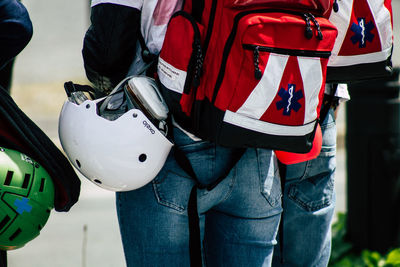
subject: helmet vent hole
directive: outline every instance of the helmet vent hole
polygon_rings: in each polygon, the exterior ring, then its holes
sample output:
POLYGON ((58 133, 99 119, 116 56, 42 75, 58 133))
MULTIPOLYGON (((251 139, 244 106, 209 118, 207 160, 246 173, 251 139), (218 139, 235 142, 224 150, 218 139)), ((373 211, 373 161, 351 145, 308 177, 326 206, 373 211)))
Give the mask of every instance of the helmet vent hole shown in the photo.
POLYGON ((87 104, 86 107, 86 109, 89 109, 90 108, 90 104, 87 104))
POLYGON ((94 183, 95 182, 99 184, 103 184, 102 183, 100 180, 96 179, 94 179, 94 183))
POLYGON ((24 182, 23 180, 22 188, 26 188, 25 189, 28 187, 30 179, 30 174, 26 173, 24 177, 24 182))
POLYGON ((41 178, 40 189, 39 187, 39 192, 43 192, 45 183, 45 178, 41 178))
POLYGON ((16 237, 17 239, 17 237, 22 231, 19 227, 9 238, 10 241, 13 241, 16 237))
POLYGON ((0 229, 1 229, 6 226, 6 225, 11 219, 7 214, 0 223, 0 229))
POLYGON ((4 185, 9 186, 11 182, 13 175, 13 171, 7 171, 6 178, 4 182, 4 185))
POLYGON ((139 157, 139 161, 142 162, 146 161, 147 157, 146 154, 141 154, 139 157))
POLYGON ((76 159, 76 163, 79 168, 81 167, 81 163, 77 160, 76 159))

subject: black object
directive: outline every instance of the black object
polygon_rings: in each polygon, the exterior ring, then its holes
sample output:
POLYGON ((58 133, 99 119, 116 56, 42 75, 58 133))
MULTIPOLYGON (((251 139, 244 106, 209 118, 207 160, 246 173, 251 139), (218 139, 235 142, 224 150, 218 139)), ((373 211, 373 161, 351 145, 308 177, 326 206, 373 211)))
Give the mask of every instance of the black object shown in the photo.
POLYGON ((79 178, 75 172, 72 166, 62 152, 40 128, 21 110, 4 88, 0 87, 0 145, 8 148, 20 151, 38 161, 49 173, 55 185, 55 210, 61 212, 67 212, 78 200, 80 193, 80 187, 81 183, 79 178))
POLYGON ((7 252, 2 250, 0 250, 0 267, 7 267, 7 252))
POLYGON ((347 134, 346 138, 347 150, 347 238, 353 245, 356 250, 368 249, 384 253, 393 248, 400 247, 400 104, 399 93, 400 89, 399 74, 398 67, 389 78, 349 84, 351 99, 347 104, 347 134))
MULTIPOLYGON (((141 11, 127 6, 105 3, 106 4, 96 5, 91 8, 91 17, 90 15, 91 24, 86 33, 83 42, 82 53, 85 71, 88 78, 99 90, 106 88, 110 90, 116 86, 127 75, 129 68, 135 57, 136 43, 140 30, 140 21, 141 11), (107 78, 111 84, 104 79, 107 78)), ((98 97, 105 96, 108 92, 98 92, 98 97)))
POLYGON ((10 61, 1 69, 0 70, 0 86, 4 88, 9 94, 11 90, 12 79, 13 69, 15 58, 10 61))

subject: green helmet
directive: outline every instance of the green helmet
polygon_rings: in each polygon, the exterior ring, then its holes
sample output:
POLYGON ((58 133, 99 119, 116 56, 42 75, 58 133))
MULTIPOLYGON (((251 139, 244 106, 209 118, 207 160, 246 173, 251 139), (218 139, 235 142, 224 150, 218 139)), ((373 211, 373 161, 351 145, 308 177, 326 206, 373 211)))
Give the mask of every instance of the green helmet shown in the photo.
POLYGON ((0 147, 0 250, 9 250, 19 248, 39 235, 40 231, 47 221, 51 211, 54 206, 54 185, 50 176, 45 169, 36 162, 24 154, 17 151, 0 147))

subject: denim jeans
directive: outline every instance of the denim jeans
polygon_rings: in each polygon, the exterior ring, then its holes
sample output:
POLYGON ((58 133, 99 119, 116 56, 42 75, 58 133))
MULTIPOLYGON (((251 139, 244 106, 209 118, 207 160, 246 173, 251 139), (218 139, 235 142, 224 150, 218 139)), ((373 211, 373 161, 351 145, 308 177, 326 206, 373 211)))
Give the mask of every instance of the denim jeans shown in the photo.
POLYGON ((284 211, 282 215, 283 229, 283 252, 284 264, 281 263, 280 244, 275 247, 273 262, 273 266, 302 266, 319 267, 328 265, 331 248, 331 223, 334 213, 335 204, 334 177, 336 166, 336 126, 333 113, 331 109, 321 127, 323 135, 323 142, 321 152, 316 159, 301 163, 287 166, 287 171, 283 202, 284 211))
MULTIPOLYGON (((210 191, 198 189, 197 198, 203 244, 203 255, 205 266, 270 266, 281 214, 281 187, 276 158, 271 150, 261 149, 248 149, 231 170, 226 178, 210 191)), ((151 183, 137 190, 117 193, 116 197, 117 211, 127 266, 189 266, 189 233, 187 207, 190 191, 195 183, 178 165, 171 153, 159 174, 151 183)), ((195 142, 175 127, 175 144, 185 152, 199 181, 204 184, 209 184, 225 172, 234 157, 237 150, 217 146, 213 143, 202 141, 195 142)))

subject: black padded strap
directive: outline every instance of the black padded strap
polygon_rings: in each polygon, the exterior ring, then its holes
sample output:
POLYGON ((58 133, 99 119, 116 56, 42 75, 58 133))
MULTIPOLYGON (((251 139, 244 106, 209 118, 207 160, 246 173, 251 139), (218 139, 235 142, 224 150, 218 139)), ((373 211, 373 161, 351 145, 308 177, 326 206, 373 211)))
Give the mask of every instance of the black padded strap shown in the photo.
POLYGON ((202 267, 202 259, 201 238, 199 220, 197 205, 197 186, 195 185, 192 189, 190 195, 188 203, 188 209, 189 231, 189 242, 190 264, 191 267, 202 267))
POLYGON ((7 267, 7 252, 2 250, 0 250, 0 267, 7 267))
POLYGON ((335 95, 337 90, 338 84, 331 84, 331 89, 329 94, 325 94, 324 98, 324 102, 321 109, 320 114, 319 123, 322 124, 329 112, 329 110, 332 106, 335 99, 335 95))
MULTIPOLYGON (((205 188, 210 191, 218 185, 229 174, 230 170, 234 167, 246 150, 247 149, 240 149, 231 163, 231 166, 217 179, 213 183, 206 185, 199 183, 197 177, 189 160, 184 152, 176 146, 174 146, 173 149, 175 159, 178 164, 196 183, 193 187, 190 194, 188 204, 189 235, 190 266, 193 267, 202 266, 202 257, 201 240, 199 220, 199 216, 197 208, 197 189, 203 189, 205 188)), ((172 126, 170 133, 172 132, 172 126)))
POLYGON ((195 19, 196 21, 200 23, 201 21, 202 15, 204 8, 204 4, 205 6, 204 0, 196 0, 192 1, 192 15, 195 19))

